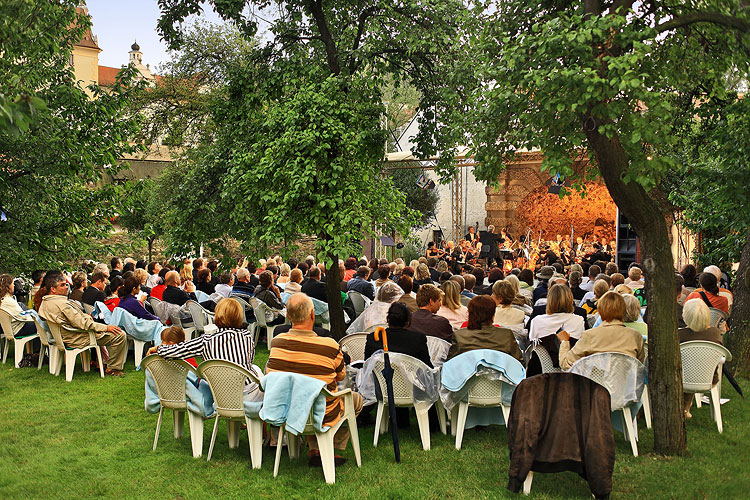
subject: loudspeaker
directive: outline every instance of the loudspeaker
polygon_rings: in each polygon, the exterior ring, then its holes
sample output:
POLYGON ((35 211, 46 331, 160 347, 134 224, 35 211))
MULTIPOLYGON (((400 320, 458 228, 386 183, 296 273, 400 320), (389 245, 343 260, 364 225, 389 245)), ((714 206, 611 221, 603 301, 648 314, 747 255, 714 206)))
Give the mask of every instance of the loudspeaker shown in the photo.
POLYGON ((621 271, 626 274, 629 265, 634 262, 639 262, 639 251, 638 236, 631 227, 626 217, 618 209, 616 219, 616 262, 621 271))

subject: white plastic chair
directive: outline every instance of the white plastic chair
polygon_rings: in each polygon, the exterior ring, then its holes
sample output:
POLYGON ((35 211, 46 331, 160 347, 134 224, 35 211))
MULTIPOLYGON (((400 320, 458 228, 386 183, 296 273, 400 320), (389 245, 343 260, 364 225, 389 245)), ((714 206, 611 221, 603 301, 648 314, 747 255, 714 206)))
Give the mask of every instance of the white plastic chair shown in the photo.
POLYGON ((257 323, 255 321, 250 323, 247 318, 247 309, 253 310, 252 305, 246 300, 244 296, 239 295, 235 294, 228 297, 239 302, 243 309, 243 324, 248 324, 247 329, 252 333, 255 340, 255 332, 257 323))
POLYGON ((646 374, 646 367, 635 358, 622 353, 604 352, 590 355, 580 359, 571 366, 569 372, 584 376, 604 386, 610 392, 612 403, 611 412, 621 411, 625 436, 630 442, 632 450, 634 456, 638 457, 637 440, 637 431, 631 410, 640 400, 642 396, 642 389, 646 374), (623 405, 617 403, 618 400, 623 400, 628 396, 624 393, 627 387, 635 387, 634 398, 623 405), (609 363, 609 370, 605 371, 599 367, 604 363, 609 363), (641 392, 637 391, 640 386, 641 392))
POLYGON ((362 332, 354 333, 344 336, 339 342, 340 348, 350 356, 352 362, 357 361, 364 361, 365 357, 365 348, 367 336, 369 334, 362 332))
POLYGON ((374 332, 377 328, 381 327, 384 328, 388 328, 388 324, 386 323, 382 323, 378 324, 375 324, 365 329, 365 332, 368 333, 374 332))
POLYGON ((543 345, 539 344, 532 348, 532 352, 536 353, 541 365, 542 373, 557 373, 562 371, 559 367, 555 367, 552 359, 549 353, 543 345))
POLYGON ((722 365, 733 358, 731 354, 723 345, 706 341, 689 341, 681 344, 683 392, 696 394, 696 399, 704 392, 710 392, 711 409, 712 417, 716 422, 719 433, 723 433, 723 425, 720 405, 722 365), (719 382, 713 385, 714 372, 718 372, 719 382))
POLYGON ((203 334, 204 328, 208 325, 213 323, 214 314, 207 310, 197 302, 192 300, 188 300, 185 305, 193 320, 193 324, 197 335, 203 334))
MULTIPOLYGON (((255 299, 253 307, 257 324, 255 335, 255 344, 257 347, 257 342, 259 335, 259 331, 257 327, 262 327, 266 329, 267 346, 270 350, 276 327, 280 326, 282 325, 277 325, 269 326, 266 319, 266 312, 273 310, 261 300, 255 299)), ((287 321, 286 321, 282 324, 287 324, 287 321)))
POLYGON ((66 382, 72 381, 75 365, 76 357, 81 353, 81 363, 84 372, 90 372, 90 361, 89 352, 91 348, 96 351, 101 378, 104 378, 104 370, 100 347, 96 340, 95 332, 75 329, 67 326, 58 324, 51 321, 46 321, 55 340, 55 347, 58 351, 56 356, 57 362, 54 373, 55 376, 59 375, 64 361, 66 372, 66 382), (69 348, 64 345, 61 331, 63 328, 69 331, 74 332, 85 333, 89 335, 89 344, 81 348, 69 348))
MULTIPOLYGON (((645 385, 644 383, 644 388, 641 399, 644 417, 646 424, 647 429, 652 429, 652 417, 650 405, 650 400, 647 382, 645 385)), ((644 366, 648 369, 648 344, 644 343, 644 357, 645 361, 644 366)))
MULTIPOLYGON (((26 344, 39 337, 38 333, 36 333, 23 337, 18 338, 14 337, 12 329, 12 322, 17 321, 21 322, 21 318, 16 318, 4 310, 0 310, 0 323, 6 340, 3 352, 3 363, 6 364, 9 346, 12 342, 14 346, 14 367, 18 367, 23 358, 24 347, 26 344)), ((40 353, 40 360, 43 360, 43 353, 40 353)))
POLYGON ((444 340, 433 336, 426 336, 427 342, 428 350, 433 367, 437 368, 442 366, 446 360, 448 352, 451 346, 450 342, 444 340))
POLYGON ((188 413, 192 452, 193 457, 198 459, 202 454, 204 420, 202 416, 188 410, 185 389, 188 372, 196 373, 195 369, 184 360, 170 359, 165 359, 153 353, 142 360, 141 367, 152 375, 161 404, 152 451, 156 450, 159 437, 164 409, 172 409, 174 424, 174 438, 178 439, 182 437, 184 426, 184 414, 188 413))
POLYGON ((469 387, 468 395, 465 401, 461 401, 454 409, 452 421, 452 432, 455 436, 455 446, 457 450, 461 449, 463 436, 465 429, 469 407, 480 407, 484 408, 495 407, 500 407, 506 426, 509 418, 511 406, 502 402, 502 391, 504 385, 515 385, 503 377, 497 381, 484 376, 475 375, 472 379, 468 381, 469 387))
POLYGON ((86 303, 82 303, 83 309, 85 314, 87 315, 91 315, 94 311, 94 306, 86 303))
POLYGON ((55 348, 54 343, 50 345, 47 332, 40 322, 34 317, 34 322, 36 326, 38 335, 42 346, 40 350, 38 370, 40 370, 43 364, 43 360, 45 352, 46 351, 49 357, 48 370, 50 374, 54 374, 57 361, 58 350, 55 348))
POLYGON ((149 296, 147 300, 152 309, 153 313, 161 319, 162 323, 166 324, 169 319, 169 317, 166 311, 166 308, 163 307, 163 302, 159 299, 155 297, 149 296))
MULTIPOLYGON (((345 422, 349 426, 350 438, 354 452, 357 466, 361 468, 361 457, 360 446, 352 393, 351 389, 346 389, 333 393, 324 387, 320 393, 325 397, 343 397, 344 403, 344 411, 337 423, 324 431, 317 430, 314 424, 312 409, 304 430, 300 435, 315 435, 319 450, 326 484, 335 484, 335 462, 334 435, 345 422)), ((283 441, 282 437, 286 427, 283 423, 278 435, 274 467, 274 478, 278 473, 283 441)), ((300 445, 296 437, 287 432, 287 440, 290 458, 295 458, 299 456, 300 445)))
POLYGON ((710 325, 718 328, 722 333, 726 331, 726 323, 728 316, 725 312, 719 309, 711 307, 709 308, 710 314, 710 325))
POLYGON ((228 422, 228 431, 229 447, 233 449, 239 447, 239 439, 240 423, 244 421, 248 431, 248 438, 252 467, 256 469, 260 468, 262 460, 263 424, 260 419, 251 418, 246 415, 243 404, 245 381, 249 379, 259 385, 259 380, 255 374, 236 364, 222 360, 210 360, 200 364, 197 369, 198 376, 207 381, 213 395, 217 413, 210 444, 207 461, 211 459, 217 433, 219 420, 224 417, 228 422))
POLYGON ((347 292, 348 297, 352 302, 354 308, 355 314, 355 318, 359 316, 363 312, 366 307, 366 302, 365 298, 361 293, 354 291, 347 292))
MULTIPOLYGON (((430 450, 430 431, 428 413, 433 404, 428 402, 417 402, 414 398, 414 387, 404 372, 416 373, 420 370, 430 370, 422 361, 407 355, 398 353, 390 353, 391 365, 393 369, 393 383, 394 403, 396 407, 414 407, 417 418, 423 450, 430 450)), ((386 431, 390 415, 385 413, 388 405, 386 384, 382 371, 384 367, 383 355, 381 353, 374 363, 372 371, 380 388, 381 396, 377 403, 375 428, 373 444, 376 448, 380 436, 386 431)), ((439 398, 435 403, 442 434, 446 434, 446 413, 439 398)))

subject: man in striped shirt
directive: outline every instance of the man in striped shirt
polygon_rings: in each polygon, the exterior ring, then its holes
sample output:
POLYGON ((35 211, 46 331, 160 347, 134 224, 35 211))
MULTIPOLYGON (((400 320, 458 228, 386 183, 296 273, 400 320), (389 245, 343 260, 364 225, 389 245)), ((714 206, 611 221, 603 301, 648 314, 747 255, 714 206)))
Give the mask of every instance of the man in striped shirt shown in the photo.
MULTIPOLYGON (((275 371, 291 372, 306 375, 324 381, 330 391, 335 392, 337 388, 337 382, 343 380, 345 375, 345 366, 343 355, 337 342, 331 338, 318 336, 313 330, 315 318, 313 302, 306 294, 299 292, 289 298, 286 305, 288 318, 292 324, 292 330, 274 337, 266 369, 267 373, 275 371)), ((343 413, 343 398, 327 398, 323 426, 336 425, 343 413)), ((337 432, 334 438, 334 449, 345 450, 349 437, 349 427, 342 426, 337 432)), ((307 441, 310 451, 310 465, 318 465, 320 461, 316 438, 308 436, 307 441)), ((357 393, 353 393, 354 412, 358 415, 362 408, 362 397, 357 393)), ((337 464, 343 463, 344 459, 336 455, 337 464)))

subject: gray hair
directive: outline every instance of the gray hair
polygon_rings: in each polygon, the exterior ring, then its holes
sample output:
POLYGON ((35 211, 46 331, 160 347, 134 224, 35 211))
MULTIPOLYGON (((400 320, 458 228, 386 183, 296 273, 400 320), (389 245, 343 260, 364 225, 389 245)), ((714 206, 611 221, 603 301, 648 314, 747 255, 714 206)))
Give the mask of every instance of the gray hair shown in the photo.
POLYGON ((298 292, 289 297, 286 305, 287 317, 293 325, 301 323, 310 318, 311 313, 314 309, 313 303, 309 296, 302 292, 298 292))
POLYGON ((95 265, 93 269, 91 274, 102 273, 106 274, 108 277, 110 273, 107 265, 103 263, 100 263, 95 265))
POLYGON ((249 270, 246 268, 241 268, 237 270, 237 280, 240 281, 240 280, 245 278, 249 278, 250 274, 249 270))
POLYGON ((628 294, 624 294, 623 297, 626 306, 624 316, 624 322, 636 322, 640 318, 641 312, 641 308, 639 300, 633 295, 628 294))
POLYGON ((692 299, 684 303, 683 310, 683 319, 689 329, 696 333, 707 329, 710 325, 710 311, 707 305, 700 299, 692 299))

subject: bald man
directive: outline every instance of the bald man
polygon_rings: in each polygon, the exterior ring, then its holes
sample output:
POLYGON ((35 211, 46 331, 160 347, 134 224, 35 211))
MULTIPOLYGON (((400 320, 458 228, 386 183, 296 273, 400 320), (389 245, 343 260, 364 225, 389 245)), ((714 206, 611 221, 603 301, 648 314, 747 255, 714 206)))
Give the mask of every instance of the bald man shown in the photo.
POLYGON ((179 274, 177 271, 170 271, 165 276, 165 283, 166 287, 163 293, 163 301, 177 305, 182 306, 189 300, 197 301, 195 293, 195 288, 192 282, 187 282, 185 286, 185 290, 180 289, 181 282, 179 274))

